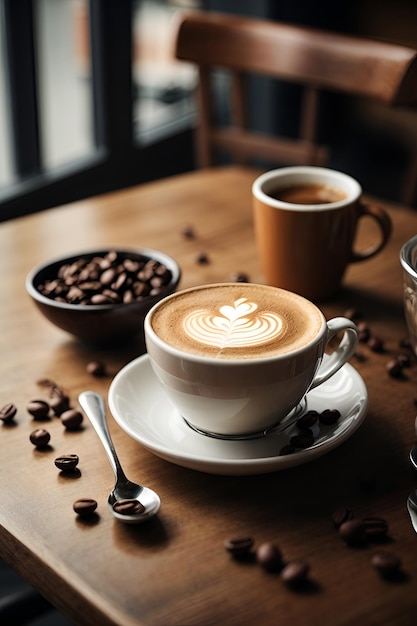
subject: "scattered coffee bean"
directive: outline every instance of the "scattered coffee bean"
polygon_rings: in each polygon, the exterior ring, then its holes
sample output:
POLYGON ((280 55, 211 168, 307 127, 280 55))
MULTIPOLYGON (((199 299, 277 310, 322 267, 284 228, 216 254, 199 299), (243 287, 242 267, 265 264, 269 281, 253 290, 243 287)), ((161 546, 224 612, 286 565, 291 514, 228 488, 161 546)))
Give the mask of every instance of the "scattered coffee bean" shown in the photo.
POLYGON ((249 555, 254 545, 254 539, 251 537, 238 537, 236 538, 229 538, 224 542, 224 546, 227 551, 235 557, 243 557, 249 555))
POLYGON ((230 275, 230 278, 231 282, 244 283, 248 283, 249 281, 249 277, 246 273, 242 272, 235 272, 230 275))
POLYGON ((352 519, 342 523, 339 528, 339 534, 342 540, 346 542, 349 546, 358 546, 366 544, 366 536, 364 528, 362 521, 356 519, 352 519))
POLYGON ((78 455, 74 454, 67 454, 56 458, 54 462, 57 468, 64 472, 70 472, 74 470, 78 465, 79 459, 78 455))
POLYGON ((39 420, 47 418, 49 414, 50 408, 49 404, 43 400, 34 400, 29 402, 27 406, 27 410, 35 419, 39 420))
POLYGON ((400 348, 404 348, 408 350, 412 351, 412 345, 410 340, 407 336, 406 338, 401 339, 399 343, 400 348))
POLYGON ((67 430, 77 430, 81 425, 83 421, 83 416, 81 412, 75 409, 70 409, 66 411, 61 415, 61 421, 67 430))
POLYGON ((209 263, 209 258, 206 252, 201 252, 197 255, 197 259, 196 260, 198 264, 204 265, 209 263))
POLYGON ((125 499, 114 503, 113 510, 122 515, 137 515, 143 513, 145 510, 145 506, 136 499, 125 499))
POLYGON ((279 451, 279 455, 282 456, 288 455, 294 453, 295 451, 295 447, 290 444, 285 444, 279 451))
POLYGON ((362 519, 362 522, 366 536, 373 541, 381 541, 387 538, 388 532, 388 524, 386 520, 382 518, 376 517, 367 517, 362 519))
POLYGON ((375 336, 371 336, 368 340, 367 342, 367 346, 374 352, 380 353, 384 351, 384 341, 380 338, 375 336))
POLYGON ((345 506, 340 506, 332 513, 332 521, 335 527, 338 528, 345 522, 353 519, 354 515, 352 510, 345 506))
POLYGON ((270 572, 277 571, 281 570, 282 566, 282 555, 280 549, 273 543, 267 542, 262 544, 257 548, 256 553, 256 559, 257 563, 263 567, 266 571, 270 572))
POLYGON ((91 516, 95 511, 98 505, 97 501, 91 498, 80 498, 74 502, 73 507, 74 512, 78 514, 79 516, 84 517, 91 516))
POLYGON ((302 560, 295 560, 287 563, 284 567, 281 572, 281 577, 285 583, 291 586, 296 586, 301 584, 305 582, 309 573, 310 567, 306 561, 302 560))
POLYGON ((310 410, 299 418, 296 423, 297 427, 303 430, 305 429, 309 429, 317 423, 319 417, 319 413, 314 410, 310 410))
POLYGON ((343 315, 345 317, 356 323, 364 318, 362 312, 357 309, 353 308, 350 308, 345 311, 343 315))
POLYGON ((59 268, 55 277, 37 286, 38 291, 48 298, 71 304, 91 305, 98 304, 124 303, 142 299, 147 296, 160 294, 173 277, 171 271, 164 265, 157 261, 141 255, 119 253, 111 251, 106 254, 90 259, 81 258, 71 263, 65 263, 59 268), (157 285, 151 282, 157 277, 157 285))
POLYGON ((106 369, 105 364, 99 361, 92 361, 87 364, 86 369, 87 373, 88 373, 93 376, 98 377, 102 377, 106 375, 106 369))
POLYGON ((389 375, 394 378, 398 378, 402 376, 403 370, 403 366, 401 362, 396 359, 391 359, 386 365, 386 369, 389 375))
POLYGON ((320 413, 319 418, 320 423, 324 425, 332 425, 336 423, 339 419, 341 415, 341 414, 338 410, 334 409, 333 410, 327 409, 320 413))
POLYGON ((50 440, 50 433, 44 429, 37 429, 30 434, 30 442, 38 448, 46 447, 50 440))
POLYGON ((7 422, 11 422, 14 418, 17 412, 17 407, 13 403, 9 403, 5 405, 0 409, 0 420, 6 423, 7 422))
POLYGON ((61 416, 63 412, 67 411, 70 407, 70 400, 68 395, 62 394, 57 394, 50 398, 49 405, 53 412, 57 416, 61 416))
POLYGON ((367 343, 371 337, 371 332, 369 326, 364 322, 360 322, 359 324, 358 322, 359 340, 362 342, 367 343))
POLYGON ((290 439, 290 445, 295 448, 304 449, 310 447, 314 442, 314 435, 309 431, 305 428, 300 434, 292 436, 290 439))
POLYGON ((385 551, 381 551, 376 553, 372 556, 371 561, 372 565, 382 574, 388 576, 398 573, 401 567, 401 559, 395 554, 391 552, 385 551))
POLYGON ((189 225, 183 225, 180 229, 180 233, 184 238, 189 239, 194 239, 196 235, 193 226, 189 225))
POLYGON ((411 360, 409 355, 404 353, 400 353, 396 355, 395 359, 400 363, 401 363, 404 368, 408 368, 411 367, 411 360))

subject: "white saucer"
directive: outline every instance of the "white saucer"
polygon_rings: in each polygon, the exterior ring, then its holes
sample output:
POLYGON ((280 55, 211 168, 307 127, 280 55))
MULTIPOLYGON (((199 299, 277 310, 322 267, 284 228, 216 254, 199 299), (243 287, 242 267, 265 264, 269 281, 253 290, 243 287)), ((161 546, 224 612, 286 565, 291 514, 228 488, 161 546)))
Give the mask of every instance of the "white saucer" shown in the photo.
POLYGON ((238 441, 219 440, 197 433, 188 426, 170 402, 152 369, 148 355, 143 355, 125 366, 112 381, 109 391, 109 407, 115 419, 122 429, 147 449, 163 459, 184 467, 209 473, 224 475, 245 475, 266 473, 285 469, 311 461, 335 448, 351 436, 364 420, 368 405, 368 394, 362 376, 348 363, 328 381, 307 394, 307 409, 321 411, 328 409, 338 409, 342 415, 334 426, 315 426, 315 442, 311 447, 286 455, 278 454, 282 447, 288 443, 290 437, 298 432, 297 426, 292 426, 280 434, 271 433, 257 439, 238 441))

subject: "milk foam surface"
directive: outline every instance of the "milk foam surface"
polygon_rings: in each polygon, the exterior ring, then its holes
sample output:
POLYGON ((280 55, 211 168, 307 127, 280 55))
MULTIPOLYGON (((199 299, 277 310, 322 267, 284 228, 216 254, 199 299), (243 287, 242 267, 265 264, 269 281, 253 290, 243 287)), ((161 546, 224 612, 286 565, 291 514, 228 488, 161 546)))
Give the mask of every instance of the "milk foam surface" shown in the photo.
POLYGON ((302 347, 314 339, 321 329, 323 322, 322 315, 313 304, 301 297, 283 290, 261 285, 232 283, 210 286, 180 292, 162 302, 152 315, 152 326, 157 335, 166 343, 188 353, 223 359, 244 359, 268 357, 287 353, 302 347))

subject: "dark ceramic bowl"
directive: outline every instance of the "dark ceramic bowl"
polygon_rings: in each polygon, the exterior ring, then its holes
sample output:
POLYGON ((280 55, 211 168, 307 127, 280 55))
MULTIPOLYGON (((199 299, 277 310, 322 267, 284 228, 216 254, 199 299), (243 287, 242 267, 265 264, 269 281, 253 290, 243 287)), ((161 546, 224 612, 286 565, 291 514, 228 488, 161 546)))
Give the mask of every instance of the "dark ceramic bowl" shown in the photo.
POLYGON ((52 296, 43 294, 45 282, 56 279, 59 270, 63 265, 72 264, 81 259, 91 260, 100 257, 104 257, 111 249, 91 250, 64 257, 53 259, 40 264, 31 270, 26 279, 26 287, 27 291, 38 308, 47 319, 56 326, 82 340, 93 343, 112 343, 130 338, 143 333, 143 322, 147 312, 157 301, 175 291, 180 279, 181 271, 179 266, 174 259, 163 253, 155 250, 145 248, 129 249, 115 249, 119 260, 127 259, 141 261, 154 260, 166 267, 169 271, 165 282, 158 290, 157 294, 144 295, 142 299, 127 303, 86 304, 55 300, 52 296))

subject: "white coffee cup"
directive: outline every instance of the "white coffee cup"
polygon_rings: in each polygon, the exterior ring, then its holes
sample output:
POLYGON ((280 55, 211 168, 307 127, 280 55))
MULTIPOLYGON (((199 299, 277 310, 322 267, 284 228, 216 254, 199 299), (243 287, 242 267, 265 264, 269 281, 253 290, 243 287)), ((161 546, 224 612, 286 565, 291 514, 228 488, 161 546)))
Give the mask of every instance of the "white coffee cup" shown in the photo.
POLYGON ((322 312, 313 304, 299 295, 274 287, 244 283, 226 283, 190 288, 176 293, 160 301, 150 310, 145 319, 145 340, 151 364, 166 393, 180 414, 191 426, 204 433, 221 437, 234 437, 251 436, 265 431, 278 423, 300 403, 307 392, 326 381, 344 365, 355 351, 358 341, 358 330, 354 323, 344 318, 336 318, 326 322, 322 312), (323 361, 323 356, 329 341, 343 331, 343 336, 335 350, 323 361))

